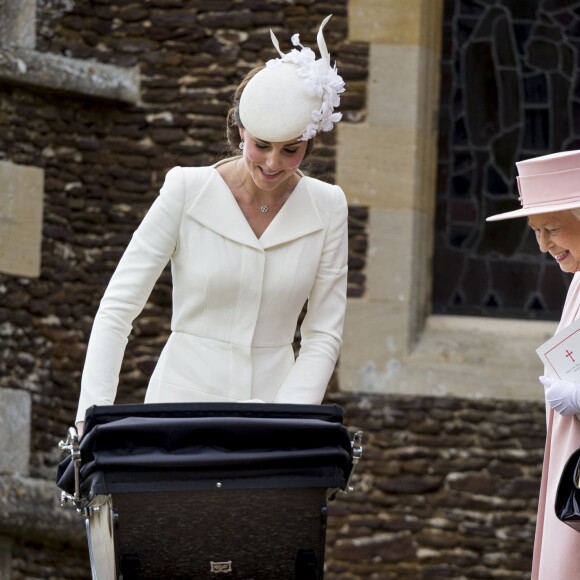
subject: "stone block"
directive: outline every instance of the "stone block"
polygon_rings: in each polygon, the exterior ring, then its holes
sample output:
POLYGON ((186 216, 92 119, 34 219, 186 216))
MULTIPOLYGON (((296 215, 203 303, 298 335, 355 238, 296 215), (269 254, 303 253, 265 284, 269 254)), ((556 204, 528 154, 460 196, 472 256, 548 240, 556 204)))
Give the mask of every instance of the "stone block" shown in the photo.
POLYGON ((370 125, 416 128, 420 130, 429 129, 433 117, 424 118, 422 104, 429 95, 425 90, 432 91, 434 87, 425 87, 425 79, 433 76, 432 72, 438 66, 438 58, 434 51, 419 46, 371 44, 369 57, 368 110, 367 120, 370 125))
POLYGON ((441 37, 440 27, 442 15, 442 0, 350 0, 349 5, 349 40, 376 43, 410 45, 435 46, 441 37))
POLYGON ((349 299, 338 375, 339 389, 344 392, 361 392, 411 396, 452 397, 479 399, 507 399, 525 401, 542 401, 544 393, 537 378, 542 372, 541 362, 534 356, 534 349, 554 334, 556 324, 547 322, 486 319, 475 317, 429 316, 424 327, 419 332, 413 326, 410 310, 386 300, 349 299))
POLYGON ((342 539, 337 541, 335 550, 337 559, 348 561, 356 561, 376 559, 383 562, 395 562, 407 559, 413 560, 416 556, 416 549, 409 533, 392 534, 384 533, 378 533, 371 537, 367 537, 348 539, 342 539))
POLYGON ((386 393, 389 382, 396 382, 402 370, 402 364, 408 352, 409 328, 407 311, 396 304, 389 304, 384 301, 369 301, 362 299, 349 299, 347 306, 343 342, 339 364, 337 368, 339 389, 346 392, 369 392, 386 393))
POLYGON ((15 473, 26 474, 28 470, 30 451, 31 405, 30 393, 21 390, 0 388, 0 473, 15 473))
POLYGON ((0 48, 0 81, 27 85, 57 91, 136 104, 140 102, 140 75, 138 67, 127 68, 85 60, 70 58, 55 54, 41 53, 33 50, 0 48))
POLYGON ((383 302, 390 308, 400 309, 409 313, 406 331, 412 342, 422 324, 422 313, 429 310, 431 280, 427 274, 430 270, 431 257, 429 241, 432 234, 432 219, 430 215, 417 211, 374 209, 369 210, 368 249, 366 268, 366 296, 370 301, 383 302))
POLYGON ((338 130, 337 167, 337 183, 344 189, 350 205, 364 205, 372 208, 395 209, 414 209, 417 202, 415 198, 417 175, 421 170, 417 165, 416 154, 422 137, 414 128, 400 127, 377 127, 364 124, 351 125, 343 124, 338 130))
POLYGON ((409 309, 413 270, 412 265, 415 259, 413 242, 414 228, 413 212, 392 210, 374 209, 369 212, 369 231, 367 265, 367 297, 373 301, 386 301, 405 309, 409 309))
MULTIPOLYGON (((5 475, 0 475, 0 536, 21 537, 30 540, 46 541, 49 537, 52 542, 61 543, 69 543, 74 546, 81 546, 86 545, 86 538, 84 532, 84 520, 70 504, 64 508, 60 506, 60 493, 53 480, 48 481, 38 478, 23 477, 19 474, 5 475)), ((0 579, 4 580, 4 575, 0 579)))
POLYGON ((0 162, 0 272, 21 276, 37 277, 40 273, 43 208, 44 170, 36 167, 19 165, 8 162, 0 162))
MULTIPOLYGON (((543 401, 544 391, 537 378, 543 372, 541 363, 534 353, 536 347, 553 335, 557 323, 458 316, 431 316, 427 318, 425 326, 412 351, 404 362, 400 391, 410 395, 424 395, 481 399, 508 399, 524 401, 543 401)), ((392 384, 387 390, 394 392, 395 388, 392 384)))
POLYGON ((36 0, 0 0, 0 46, 10 46, 33 49, 35 47, 36 35, 36 0))

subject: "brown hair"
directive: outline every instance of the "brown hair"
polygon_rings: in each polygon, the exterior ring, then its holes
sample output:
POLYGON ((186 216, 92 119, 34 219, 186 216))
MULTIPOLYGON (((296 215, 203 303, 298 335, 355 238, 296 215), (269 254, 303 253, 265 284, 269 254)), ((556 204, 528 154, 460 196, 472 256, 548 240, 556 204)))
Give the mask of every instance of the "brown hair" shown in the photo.
MULTIPOLYGON (((251 79, 259 72, 265 68, 264 64, 249 71, 236 89, 232 101, 232 103, 228 111, 226 119, 226 138, 232 153, 239 154, 239 147, 241 140, 239 132, 239 128, 243 128, 239 114, 239 105, 241 96, 245 88, 251 79)), ((308 158, 314 147, 314 138, 308 140, 304 159, 308 158)))

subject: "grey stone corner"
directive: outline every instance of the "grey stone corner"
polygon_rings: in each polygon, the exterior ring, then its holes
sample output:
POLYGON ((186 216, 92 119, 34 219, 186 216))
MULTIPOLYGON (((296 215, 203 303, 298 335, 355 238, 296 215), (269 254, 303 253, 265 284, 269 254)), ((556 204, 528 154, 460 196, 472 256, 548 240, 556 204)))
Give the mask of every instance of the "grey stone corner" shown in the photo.
POLYGON ((138 67, 127 68, 91 61, 71 58, 56 54, 44 53, 35 50, 36 40, 36 0, 0 0, 0 81, 37 87, 68 93, 84 95, 91 97, 137 104, 140 104, 140 75, 138 67))
POLYGON ((31 398, 29 392, 14 389, 0 388, 0 473, 19 473, 24 474, 28 473, 30 452, 31 406, 31 398))
POLYGON ((140 73, 138 67, 126 68, 90 61, 71 58, 48 53, 43 53, 25 48, 0 46, 0 81, 39 87, 61 92, 85 95, 91 97, 126 102, 132 104, 140 104, 140 73))
POLYGON ((0 537, 5 536, 9 538, 20 537, 45 541, 49 539, 53 542, 67 542, 77 546, 83 546, 86 541, 84 534, 84 517, 78 514, 75 509, 69 506, 65 507, 60 507, 60 493, 55 484, 46 480, 24 477, 17 474, 7 475, 0 475, 0 537))

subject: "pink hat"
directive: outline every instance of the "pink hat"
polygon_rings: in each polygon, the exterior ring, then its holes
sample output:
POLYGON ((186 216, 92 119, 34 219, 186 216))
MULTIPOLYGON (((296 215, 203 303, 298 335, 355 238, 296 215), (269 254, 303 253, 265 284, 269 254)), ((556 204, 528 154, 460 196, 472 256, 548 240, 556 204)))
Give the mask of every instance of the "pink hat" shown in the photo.
POLYGON ((495 221, 545 213, 557 212, 576 208, 580 208, 580 150, 550 154, 516 163, 519 174, 517 178, 518 188, 520 195, 519 199, 522 205, 520 209, 488 217, 485 221, 495 221))

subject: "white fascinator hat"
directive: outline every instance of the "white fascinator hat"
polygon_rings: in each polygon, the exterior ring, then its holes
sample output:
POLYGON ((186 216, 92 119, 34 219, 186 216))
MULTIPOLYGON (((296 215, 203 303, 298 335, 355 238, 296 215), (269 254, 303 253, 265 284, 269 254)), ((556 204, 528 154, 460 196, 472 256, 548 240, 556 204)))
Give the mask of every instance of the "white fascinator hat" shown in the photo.
POLYGON ((333 110, 340 105, 340 94, 345 90, 344 81, 337 73, 336 65, 332 66, 322 30, 332 15, 328 15, 321 24, 317 36, 317 42, 320 55, 318 60, 311 49, 300 44, 299 34, 294 34, 291 39, 292 43, 296 48, 285 54, 281 50, 276 36, 270 31, 273 44, 281 56, 267 62, 265 67, 250 79, 242 93, 239 104, 239 117, 243 126, 254 137, 267 142, 285 142, 293 139, 308 140, 321 131, 330 131, 343 115, 333 110))

